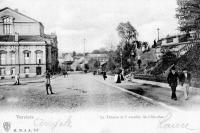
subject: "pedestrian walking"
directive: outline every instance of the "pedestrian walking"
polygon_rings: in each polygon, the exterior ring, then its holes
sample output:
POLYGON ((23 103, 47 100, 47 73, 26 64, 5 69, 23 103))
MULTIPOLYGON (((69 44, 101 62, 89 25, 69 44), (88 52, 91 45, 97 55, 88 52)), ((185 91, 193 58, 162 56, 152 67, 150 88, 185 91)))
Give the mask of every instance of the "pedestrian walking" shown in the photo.
POLYGON ((66 75, 66 71, 63 71, 63 76, 65 79, 66 75))
POLYGON ((103 78, 105 81, 107 77, 107 76, 105 71, 102 72, 103 78))
POLYGON ((20 78, 19 74, 16 74, 15 77, 15 81, 14 85, 20 85, 19 78, 20 80, 20 78))
POLYGON ((121 74, 117 74, 117 79, 116 83, 121 83, 121 74))
POLYGON ((121 81, 124 81, 124 69, 122 69, 122 71, 120 75, 121 81))
POLYGON ((15 77, 15 81, 14 85, 17 85, 18 83, 18 74, 16 74, 15 77))
POLYGON ((172 92, 171 99, 176 100, 177 100, 176 92, 176 88, 178 83, 178 79, 179 77, 177 72, 176 71, 174 65, 171 69, 169 74, 168 75, 167 80, 169 84, 169 85, 171 88, 172 92))
POLYGON ((51 76, 49 72, 47 72, 46 75, 46 89, 47 95, 49 95, 48 90, 50 90, 51 94, 55 94, 52 92, 51 81, 51 76))
POLYGON ((93 71, 93 75, 96 75, 96 72, 98 71, 93 71))
POLYGON ((192 77, 190 73, 188 72, 186 68, 185 67, 180 75, 180 83, 182 87, 184 92, 184 96, 185 100, 188 100, 189 90, 189 89, 191 85, 191 77, 192 77))

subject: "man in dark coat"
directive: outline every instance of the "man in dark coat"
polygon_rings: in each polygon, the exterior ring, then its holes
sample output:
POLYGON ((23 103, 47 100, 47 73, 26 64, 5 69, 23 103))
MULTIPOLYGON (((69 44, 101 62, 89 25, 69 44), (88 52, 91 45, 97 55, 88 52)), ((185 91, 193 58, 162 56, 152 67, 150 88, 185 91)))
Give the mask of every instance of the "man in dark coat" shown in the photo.
POLYGON ((107 76, 105 71, 102 72, 103 78, 105 81, 107 77, 107 76))
POLYGON ((55 94, 52 92, 51 81, 50 80, 51 76, 49 72, 47 72, 46 75, 46 89, 47 95, 49 95, 48 90, 49 89, 51 93, 51 94, 55 94))
POLYGON ((183 87, 185 100, 189 99, 188 98, 189 93, 189 89, 191 85, 191 74, 186 70, 188 69, 184 68, 182 73, 180 75, 180 82, 183 87))
POLYGON ((178 84, 178 78, 179 78, 178 74, 175 70, 175 69, 174 65, 171 69, 170 73, 168 75, 167 80, 169 84, 169 85, 171 88, 172 92, 171 99, 176 100, 177 100, 176 93, 176 88, 178 84))

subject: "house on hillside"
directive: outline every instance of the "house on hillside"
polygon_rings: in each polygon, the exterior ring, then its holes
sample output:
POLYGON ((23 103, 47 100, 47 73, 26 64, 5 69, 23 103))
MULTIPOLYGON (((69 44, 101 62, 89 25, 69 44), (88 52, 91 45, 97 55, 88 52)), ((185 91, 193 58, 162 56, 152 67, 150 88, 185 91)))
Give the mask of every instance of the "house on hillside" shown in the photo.
POLYGON ((9 78, 13 78, 15 74, 20 74, 20 77, 31 77, 44 74, 48 70, 53 72, 57 70, 58 64, 58 60, 57 35, 53 34, 48 35, 44 33, 44 27, 42 23, 21 13, 17 10, 14 10, 8 7, 7 7, 0 10, 0 79, 9 78))
POLYGON ((190 32, 189 34, 184 34, 169 36, 169 35, 166 37, 159 40, 158 41, 157 43, 156 54, 157 59, 160 59, 161 56, 168 51, 170 51, 176 55, 178 57, 182 56, 183 55, 193 46, 198 42, 199 42, 200 35, 194 32, 190 32))

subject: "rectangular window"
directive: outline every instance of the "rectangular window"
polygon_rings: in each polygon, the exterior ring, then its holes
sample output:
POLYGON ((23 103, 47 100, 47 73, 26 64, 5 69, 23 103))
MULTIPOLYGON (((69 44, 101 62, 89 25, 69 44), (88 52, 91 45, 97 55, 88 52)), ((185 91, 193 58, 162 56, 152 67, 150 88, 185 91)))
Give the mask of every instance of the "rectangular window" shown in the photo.
POLYGON ((36 64, 42 64, 42 53, 36 53, 36 64))
POLYGON ((0 68, 0 76, 4 76, 5 74, 5 68, 0 68))
POLYGON ((30 53, 25 53, 24 57, 25 55, 25 64, 29 64, 30 62, 30 53))
POLYGON ((41 64, 41 59, 39 59, 39 64, 41 64))
POLYGON ((29 67, 25 67, 24 69, 24 73, 27 74, 29 73, 29 67))
POLYGON ((9 35, 12 34, 11 28, 12 30, 12 25, 10 24, 6 24, 2 25, 4 26, 3 30, 4 28, 4 33, 5 35, 9 35))
POLYGON ((11 53, 11 64, 15 64, 15 54, 13 53, 11 53))
POLYGON ((173 38, 167 38, 167 43, 169 43, 173 42, 173 38))
POLYGON ((3 17, 3 31, 4 35, 11 35, 13 32, 13 25, 14 19, 11 17, 3 17))
POLYGON ((6 54, 0 54, 0 63, 1 65, 5 65, 6 63, 6 54))
POLYGON ((11 75, 15 75, 15 68, 11 68, 11 72, 10 73, 11 75))

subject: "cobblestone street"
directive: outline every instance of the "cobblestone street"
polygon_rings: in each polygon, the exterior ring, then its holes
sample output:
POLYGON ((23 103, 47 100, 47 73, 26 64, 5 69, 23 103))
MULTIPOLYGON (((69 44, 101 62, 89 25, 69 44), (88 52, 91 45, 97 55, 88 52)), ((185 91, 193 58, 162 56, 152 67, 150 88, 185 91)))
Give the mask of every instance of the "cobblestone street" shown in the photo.
POLYGON ((127 111, 134 110, 134 111, 150 109, 152 110, 161 108, 156 105, 135 97, 127 93, 99 82, 94 79, 92 75, 88 74, 72 73, 66 78, 59 76, 52 80, 52 84, 53 90, 56 93, 52 95, 46 95, 45 87, 45 83, 41 81, 37 83, 23 83, 19 86, 9 85, 1 86, 0 92, 4 97, 1 101, 1 108, 6 109, 12 108, 19 109, 27 109, 40 110, 44 109, 50 111, 61 109, 62 110, 70 111, 93 110, 100 111, 98 110, 107 111, 127 111))

